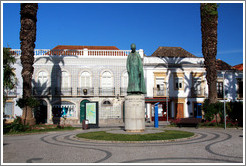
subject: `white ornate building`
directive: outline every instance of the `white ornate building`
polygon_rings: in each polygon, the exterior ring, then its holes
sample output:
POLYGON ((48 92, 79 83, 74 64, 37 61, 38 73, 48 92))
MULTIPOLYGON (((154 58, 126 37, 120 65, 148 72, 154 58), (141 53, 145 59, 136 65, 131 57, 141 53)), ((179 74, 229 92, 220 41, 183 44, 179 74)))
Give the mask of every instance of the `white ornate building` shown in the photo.
MULTIPOLYGON (((126 70, 126 59, 131 50, 120 50, 116 47, 112 46, 58 46, 50 50, 35 50, 35 58, 33 78, 33 95, 40 99, 41 104, 35 114, 38 122, 47 123, 57 122, 57 117, 66 116, 66 123, 79 124, 87 117, 86 103, 97 102, 97 107, 99 124, 118 123, 124 122, 124 99, 128 82, 128 76, 126 70)), ((169 118, 192 117, 202 118, 201 104, 207 96, 207 85, 205 76, 204 59, 196 57, 183 49, 176 47, 160 47, 150 56, 144 56, 144 50, 137 50, 143 59, 144 70, 147 92, 145 100, 146 104, 146 119, 153 120, 153 105, 159 101, 159 120, 167 120, 167 114, 169 118), (166 106, 168 104, 168 111, 166 106)), ((11 118, 22 115, 22 110, 16 104, 16 100, 22 97, 22 82, 21 73, 22 67, 20 61, 20 50, 12 49, 17 61, 14 66, 18 82, 17 88, 8 93, 8 99, 5 108, 5 114, 11 118)), ((225 78, 226 100, 236 100, 242 96, 242 83, 243 73, 227 66, 226 71, 225 78)), ((218 74, 218 82, 222 81, 219 69, 218 74)), ((221 84, 218 83, 218 91, 221 92, 221 84)), ((60 120, 64 119, 58 118, 60 120)))

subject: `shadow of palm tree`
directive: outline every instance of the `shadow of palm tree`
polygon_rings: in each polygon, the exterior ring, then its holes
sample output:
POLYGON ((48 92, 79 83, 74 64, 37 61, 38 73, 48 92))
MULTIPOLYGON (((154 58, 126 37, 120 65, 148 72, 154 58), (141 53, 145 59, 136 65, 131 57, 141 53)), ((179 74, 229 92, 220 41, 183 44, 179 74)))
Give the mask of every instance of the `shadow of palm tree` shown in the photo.
POLYGON ((48 100, 52 110, 52 120, 54 124, 60 125, 61 118, 62 114, 62 96, 66 95, 66 94, 69 90, 70 95, 72 95, 72 90, 71 86, 68 90, 68 88, 64 89, 62 83, 62 70, 60 65, 65 66, 65 63, 64 58, 69 56, 70 57, 74 57, 78 58, 78 56, 74 55, 69 55, 69 51, 59 50, 50 50, 43 56, 35 59, 35 63, 41 60, 45 59, 44 65, 45 64, 52 61, 53 65, 51 72, 50 77, 51 82, 50 87, 47 87, 47 82, 41 85, 40 84, 39 82, 35 83, 42 93, 45 93, 45 95, 50 95, 50 97, 47 97, 47 101, 48 100))
MULTIPOLYGON (((166 57, 159 57, 164 63, 159 64, 154 68, 159 68, 159 67, 168 69, 167 70, 166 76, 169 78, 165 79, 169 82, 167 82, 169 90, 168 89, 169 94, 168 95, 170 102, 173 100, 178 100, 180 97, 181 96, 189 98, 193 98, 192 102, 193 101, 196 102, 197 100, 196 95, 195 97, 192 90, 194 87, 193 88, 194 85, 192 75, 193 71, 192 73, 191 71, 189 75, 185 74, 186 67, 190 67, 194 66, 195 67, 199 66, 200 67, 204 67, 204 62, 202 59, 198 61, 195 62, 195 63, 191 61, 192 60, 186 57, 168 57, 164 56, 166 57), (178 76, 173 73, 176 72, 180 72, 180 71, 184 72, 183 77, 184 81, 183 82, 182 92, 180 89, 179 91, 179 85, 176 85, 175 78, 178 76), (169 85, 173 84, 173 87, 169 85), (170 90, 170 87, 174 89, 170 90)), ((175 107, 174 118, 175 118, 177 114, 177 111, 175 107)), ((191 111, 187 110, 189 111, 187 112, 193 112, 191 111)), ((186 103, 189 105, 189 102, 186 103)), ((203 93, 205 91, 204 89, 203 93)))

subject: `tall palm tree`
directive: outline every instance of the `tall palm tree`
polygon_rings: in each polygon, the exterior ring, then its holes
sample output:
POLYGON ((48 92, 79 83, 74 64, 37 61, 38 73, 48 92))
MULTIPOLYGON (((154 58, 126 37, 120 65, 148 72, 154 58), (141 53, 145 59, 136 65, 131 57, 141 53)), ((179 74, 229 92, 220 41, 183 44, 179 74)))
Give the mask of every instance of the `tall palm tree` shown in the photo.
MULTIPOLYGON (((20 13, 21 17, 21 28, 20 32, 21 50, 21 62, 23 69, 22 68, 23 88, 23 99, 27 99, 31 97, 32 93, 32 76, 34 68, 33 69, 34 57, 34 52, 36 37, 36 28, 37 16, 38 4, 36 3, 22 3, 21 5, 21 9, 20 13)), ((22 118, 24 123, 27 124, 31 125, 35 124, 35 120, 32 113, 32 108, 28 106, 24 106, 23 111, 22 118)))
POLYGON ((208 97, 209 103, 216 103, 217 101, 217 78, 216 65, 217 45, 217 30, 218 18, 218 14, 217 10, 218 6, 216 3, 201 3, 200 8, 201 21, 202 41, 202 52, 205 60, 205 64, 206 72, 207 72, 206 77, 208 85, 208 92, 209 90, 208 97))

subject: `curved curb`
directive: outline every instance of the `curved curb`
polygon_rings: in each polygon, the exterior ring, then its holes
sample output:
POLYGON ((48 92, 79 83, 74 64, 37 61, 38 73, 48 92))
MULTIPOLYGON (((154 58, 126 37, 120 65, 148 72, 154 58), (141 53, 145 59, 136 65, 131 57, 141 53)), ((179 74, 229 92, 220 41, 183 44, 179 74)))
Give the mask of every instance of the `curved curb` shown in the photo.
POLYGON ((194 133, 194 135, 190 137, 177 139, 162 140, 158 140, 144 141, 114 141, 98 140, 88 139, 84 138, 80 138, 75 135, 73 138, 77 140, 82 141, 96 143, 135 143, 133 144, 138 143, 158 143, 173 142, 181 141, 186 140, 192 139, 197 137, 201 134, 198 134, 194 133))

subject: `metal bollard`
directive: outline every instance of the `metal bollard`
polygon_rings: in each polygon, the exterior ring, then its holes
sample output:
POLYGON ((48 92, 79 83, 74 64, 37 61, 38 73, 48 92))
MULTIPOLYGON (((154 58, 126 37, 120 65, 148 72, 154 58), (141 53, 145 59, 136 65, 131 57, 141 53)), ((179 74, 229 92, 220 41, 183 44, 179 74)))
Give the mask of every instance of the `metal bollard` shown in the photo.
POLYGON ((159 101, 157 104, 156 102, 154 109, 155 107, 155 114, 154 115, 155 117, 154 120, 155 118, 154 123, 154 127, 157 128, 159 127, 158 120, 158 107, 159 101))

